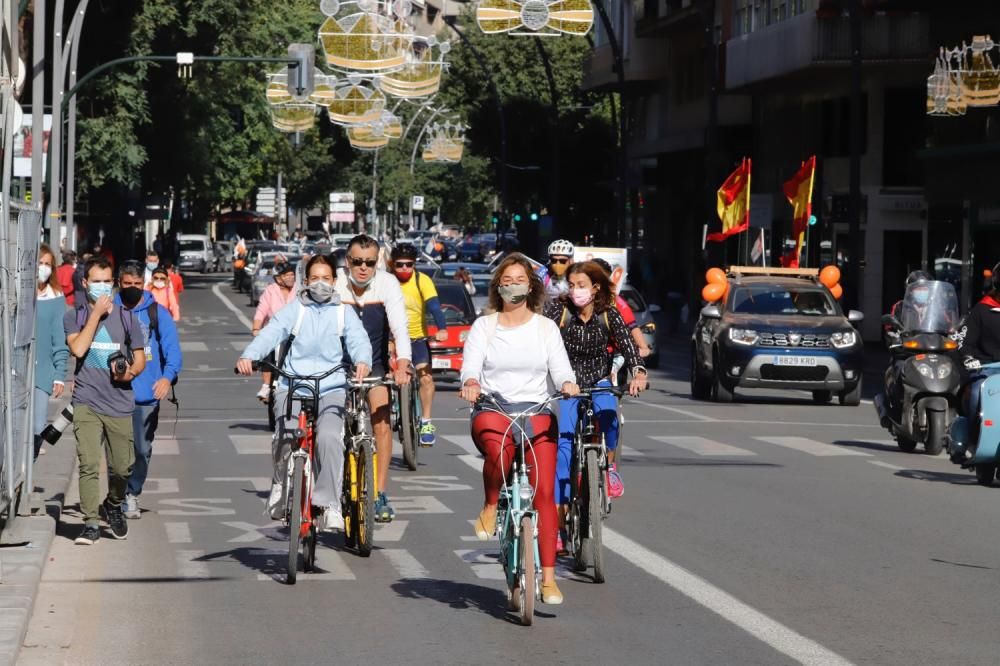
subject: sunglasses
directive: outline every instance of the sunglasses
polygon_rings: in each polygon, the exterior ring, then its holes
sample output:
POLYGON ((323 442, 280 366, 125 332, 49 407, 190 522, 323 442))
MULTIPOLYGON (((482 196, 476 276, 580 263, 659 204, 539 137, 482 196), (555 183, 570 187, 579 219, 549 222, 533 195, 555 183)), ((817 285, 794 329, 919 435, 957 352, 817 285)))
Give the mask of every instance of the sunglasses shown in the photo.
POLYGON ((349 258, 349 260, 352 266, 357 267, 365 266, 371 268, 377 266, 377 260, 373 259, 349 258))
POLYGON ((412 268, 415 264, 411 261, 398 261, 394 262, 394 267, 405 268, 412 268))
POLYGON ((549 263, 556 264, 567 264, 571 261, 567 258, 551 258, 549 263))

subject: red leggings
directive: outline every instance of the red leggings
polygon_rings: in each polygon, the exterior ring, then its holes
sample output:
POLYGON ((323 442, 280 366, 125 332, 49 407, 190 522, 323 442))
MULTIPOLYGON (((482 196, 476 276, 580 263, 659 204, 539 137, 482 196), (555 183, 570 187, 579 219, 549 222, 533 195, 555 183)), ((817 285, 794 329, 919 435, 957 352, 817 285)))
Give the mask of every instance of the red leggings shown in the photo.
MULTIPOLYGON (((550 415, 540 415, 531 418, 531 425, 535 435, 532 440, 533 447, 525 452, 530 481, 535 490, 534 507, 538 514, 538 541, 540 561, 542 567, 554 567, 556 560, 556 539, 558 526, 554 492, 558 429, 555 418, 550 415)), ((508 474, 515 457, 515 446, 512 435, 508 435, 505 441, 501 442, 510 422, 508 418, 494 412, 485 411, 475 415, 472 422, 472 437, 478 449, 484 456, 483 478, 486 504, 497 505, 504 472, 508 474), (501 469, 501 450, 503 463, 507 469, 501 469)))

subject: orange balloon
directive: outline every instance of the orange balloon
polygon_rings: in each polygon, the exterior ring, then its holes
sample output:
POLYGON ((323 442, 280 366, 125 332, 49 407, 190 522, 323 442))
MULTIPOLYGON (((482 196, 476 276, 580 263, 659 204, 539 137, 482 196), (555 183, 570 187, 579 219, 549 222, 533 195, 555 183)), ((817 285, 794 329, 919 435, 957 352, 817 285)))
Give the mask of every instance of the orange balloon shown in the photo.
POLYGON ((820 281, 823 285, 832 290, 834 286, 838 284, 841 277, 841 272, 835 265, 830 265, 823 268, 820 273, 820 281))
POLYGON ((843 295, 843 287, 839 284, 834 284, 833 287, 830 287, 830 290, 835 299, 840 300, 843 295))
POLYGON ((702 291, 702 296, 705 301, 710 302, 715 302, 720 300, 725 293, 727 285, 715 282, 705 285, 702 291))
POLYGON ((712 284, 714 283, 723 284, 727 283, 726 274, 721 268, 714 267, 709 269, 706 273, 706 279, 707 283, 712 284))

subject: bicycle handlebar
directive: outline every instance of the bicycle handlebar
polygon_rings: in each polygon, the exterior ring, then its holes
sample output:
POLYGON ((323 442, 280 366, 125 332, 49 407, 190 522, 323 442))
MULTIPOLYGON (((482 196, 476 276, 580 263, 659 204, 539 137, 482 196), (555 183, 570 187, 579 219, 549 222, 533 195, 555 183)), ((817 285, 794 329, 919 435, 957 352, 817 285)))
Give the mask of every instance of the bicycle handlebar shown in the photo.
POLYGON ((581 388, 578 397, 591 397, 596 393, 604 392, 612 394, 619 398, 629 395, 627 389, 614 386, 595 386, 588 388, 581 388))
MULTIPOLYGON (((334 366, 325 372, 314 375, 298 375, 287 372, 266 360, 252 361, 252 370, 257 371, 264 370, 272 372, 290 381, 320 381, 339 371, 346 371, 350 369, 350 366, 346 364, 339 364, 334 366)), ((239 375, 239 370, 234 367, 234 373, 239 375)))

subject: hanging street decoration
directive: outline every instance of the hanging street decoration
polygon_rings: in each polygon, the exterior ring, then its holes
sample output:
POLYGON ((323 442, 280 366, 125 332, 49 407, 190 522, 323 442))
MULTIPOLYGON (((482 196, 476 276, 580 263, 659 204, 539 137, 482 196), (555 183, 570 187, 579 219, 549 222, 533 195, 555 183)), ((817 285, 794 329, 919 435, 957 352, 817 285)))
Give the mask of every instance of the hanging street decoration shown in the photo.
POLYGON ((963 116, 969 108, 997 106, 1000 102, 1000 60, 999 53, 991 54, 999 45, 988 35, 973 36, 971 44, 962 43, 960 47, 949 49, 941 48, 935 63, 934 71, 927 79, 927 114, 934 116, 963 116))
POLYGON ((594 12, 590 0, 481 0, 476 7, 476 19, 481 31, 487 34, 495 34, 506 33, 518 36, 555 36, 563 34, 578 36, 584 36, 589 33, 594 21, 594 12))
POLYGON ((434 123, 430 128, 430 135, 425 145, 422 155, 423 162, 433 163, 435 162, 452 163, 460 162, 464 151, 465 126, 457 122, 447 121, 443 123, 434 123))

